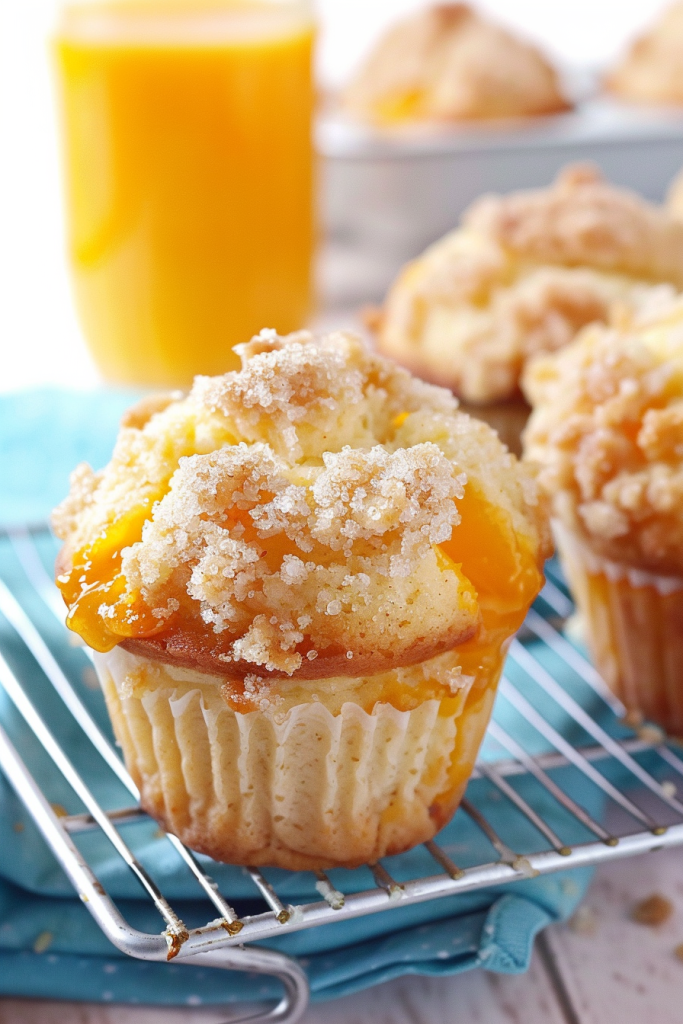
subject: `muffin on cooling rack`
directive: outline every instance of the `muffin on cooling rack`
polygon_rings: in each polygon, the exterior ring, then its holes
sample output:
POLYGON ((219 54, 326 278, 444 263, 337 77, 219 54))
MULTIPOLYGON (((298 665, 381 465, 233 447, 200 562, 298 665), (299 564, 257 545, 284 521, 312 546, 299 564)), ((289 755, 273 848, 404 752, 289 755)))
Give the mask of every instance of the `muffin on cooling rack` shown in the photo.
POLYGON ((382 37, 342 95, 342 105, 351 116, 379 125, 395 125, 407 122, 450 122, 532 116, 554 113, 568 109, 570 105, 564 96, 555 70, 535 47, 516 38, 501 27, 483 18, 465 3, 446 3, 431 6, 398 22, 382 37))
POLYGON ((605 85, 607 90, 622 99, 632 102, 676 106, 683 106, 683 3, 677 3, 667 8, 650 30, 637 39, 617 66, 606 76, 605 85))
POLYGON ((536 359, 525 372, 524 387, 534 410, 525 435, 525 453, 539 465, 538 482, 552 500, 556 539, 568 579, 586 622, 589 643, 600 673, 623 701, 635 721, 645 716, 676 736, 683 737, 683 297, 658 303, 613 327, 589 326, 565 351, 536 359))
POLYGON ((315 340, 308 332, 281 337, 268 330, 239 348, 243 369, 216 378, 198 377, 188 397, 171 396, 133 409, 124 423, 110 464, 100 474, 83 465, 74 472, 71 494, 55 513, 55 529, 65 543, 58 562, 58 583, 68 607, 68 623, 93 649, 114 727, 146 810, 191 847, 228 862, 299 869, 363 863, 427 840, 450 819, 462 795, 490 714, 507 643, 542 584, 547 525, 533 482, 487 426, 459 412, 452 395, 412 378, 393 364, 367 352, 357 337, 341 333, 315 340))
POLYGON ((505 429, 508 421, 513 432, 504 439, 512 445, 528 410, 520 404, 519 379, 526 361, 537 353, 561 349, 588 323, 605 320, 614 304, 638 305, 654 285, 665 282, 683 288, 683 226, 665 211, 605 182, 595 168, 583 165, 566 168, 549 188, 481 198, 464 214, 461 225, 404 268, 390 290, 377 325, 377 347, 425 379, 451 388, 464 401, 482 406, 477 415, 498 417, 494 426, 505 429))

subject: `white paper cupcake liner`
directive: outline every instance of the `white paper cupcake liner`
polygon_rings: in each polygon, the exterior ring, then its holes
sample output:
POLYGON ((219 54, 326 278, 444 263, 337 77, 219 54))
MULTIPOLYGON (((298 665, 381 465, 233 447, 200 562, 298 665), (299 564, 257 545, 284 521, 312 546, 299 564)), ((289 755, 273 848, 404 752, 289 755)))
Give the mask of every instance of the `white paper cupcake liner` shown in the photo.
POLYGON ((625 705, 632 720, 647 719, 656 723, 672 736, 683 737, 683 579, 671 576, 659 576, 608 560, 595 553, 585 542, 556 521, 553 527, 563 567, 585 623, 587 639, 599 672, 625 705))
POLYGON ((270 864, 294 869, 355 865, 409 848, 432 837, 454 812, 467 782, 490 715, 497 679, 477 691, 476 699, 455 702, 430 699, 406 712, 385 703, 375 705, 371 713, 351 702, 344 703, 339 714, 332 714, 321 700, 298 704, 279 716, 276 708, 238 713, 227 704, 221 693, 221 678, 137 657, 118 647, 95 658, 115 731, 130 771, 141 790, 143 807, 164 826, 193 848, 222 861, 254 865, 270 864))

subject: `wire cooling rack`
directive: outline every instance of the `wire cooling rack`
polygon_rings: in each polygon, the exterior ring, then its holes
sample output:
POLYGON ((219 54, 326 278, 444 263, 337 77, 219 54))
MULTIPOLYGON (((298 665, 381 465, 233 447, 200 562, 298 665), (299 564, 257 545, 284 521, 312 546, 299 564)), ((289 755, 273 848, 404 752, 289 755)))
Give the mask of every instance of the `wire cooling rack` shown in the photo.
MULTIPOLYGON (((245 1018, 253 1022, 296 1022, 309 1001, 307 977, 295 960, 280 953, 246 944, 307 928, 558 871, 683 843, 683 805, 675 795, 683 777, 683 759, 657 729, 647 726, 634 733, 618 726, 626 711, 582 654, 559 630, 574 609, 559 578, 551 575, 517 639, 513 641, 499 693, 526 723, 514 734, 492 720, 486 737, 505 756, 478 762, 472 779, 485 778, 543 840, 536 852, 517 853, 493 827, 470 789, 460 808, 487 838, 497 857, 489 862, 460 868, 437 842, 425 843, 435 873, 398 882, 380 862, 369 866, 375 885, 365 891, 345 893, 323 872, 316 873, 315 886, 321 900, 293 905, 282 898, 259 870, 247 869, 261 911, 241 918, 194 855, 174 836, 167 837, 219 916, 198 928, 187 928, 122 836, 120 828, 145 816, 137 804, 139 793, 116 751, 92 717, 27 610, 4 580, 0 563, 0 612, 9 624, 13 641, 23 646, 57 692, 95 749, 131 795, 132 806, 105 812, 56 739, 4 655, 0 651, 0 685, 87 812, 63 816, 48 801, 4 729, 0 725, 0 765, 74 887, 109 940, 123 953, 145 960, 174 962, 253 972, 277 977, 285 990, 279 1004, 245 1018), (164 927, 156 934, 139 931, 128 924, 74 842, 73 834, 96 829, 104 834, 138 880, 160 914, 164 927), (513 785, 517 776, 532 778, 559 806, 593 838, 571 846, 539 812, 513 785), (572 766, 607 804, 617 805, 624 826, 612 833, 590 812, 556 770, 572 766), (605 714, 593 717, 547 667, 555 658, 596 697, 605 714), (574 745, 554 726, 552 707, 588 742, 574 745)), ((61 622, 64 608, 36 547, 40 533, 24 529, 6 533, 30 586, 61 622)))

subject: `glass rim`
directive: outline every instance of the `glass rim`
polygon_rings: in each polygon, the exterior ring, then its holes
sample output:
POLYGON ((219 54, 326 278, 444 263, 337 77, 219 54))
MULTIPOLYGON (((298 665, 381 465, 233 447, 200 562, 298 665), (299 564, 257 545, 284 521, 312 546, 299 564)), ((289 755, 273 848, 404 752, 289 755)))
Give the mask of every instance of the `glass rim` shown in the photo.
POLYGON ((56 39, 87 43, 168 43, 188 45, 226 41, 246 42, 287 35, 313 26, 313 0, 72 0, 62 5, 54 33, 56 39))

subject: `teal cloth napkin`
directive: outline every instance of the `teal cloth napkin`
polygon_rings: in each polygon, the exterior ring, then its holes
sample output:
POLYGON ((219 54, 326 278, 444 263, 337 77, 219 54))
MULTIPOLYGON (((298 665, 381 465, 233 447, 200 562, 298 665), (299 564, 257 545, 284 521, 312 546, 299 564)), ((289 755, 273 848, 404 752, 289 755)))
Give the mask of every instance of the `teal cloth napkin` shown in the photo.
MULTIPOLYGON (((0 776, 0 994, 127 1002, 198 1005, 277 995, 276 982, 206 968, 138 962, 122 955, 109 944, 74 892, 9 784, 0 776)), ((308 973, 314 998, 331 998, 407 973, 450 974, 481 966, 500 973, 526 970, 534 935, 548 923, 570 915, 588 886, 590 870, 570 868, 566 872, 412 906, 296 933, 265 944, 298 957, 308 973)), ((109 457, 121 412, 135 396, 122 392, 72 393, 47 390, 0 397, 0 524, 44 523, 52 506, 66 494, 69 471, 82 459, 99 469, 109 457)), ((98 756, 1 616, 0 645, 57 738, 107 809, 129 805, 130 797, 98 756)), ((0 539, 0 574, 24 604, 97 721, 111 735, 104 703, 83 651, 70 645, 63 629, 30 586, 7 539, 0 539)), ((194 926, 216 916, 171 847, 149 820, 122 827, 127 841, 187 923, 194 926)), ((76 839, 103 884, 134 926, 160 932, 161 921, 131 875, 100 833, 89 832, 76 839)), ((0 689, 0 718, 50 800, 73 814, 83 809, 0 689)), ((468 794, 514 850, 522 854, 546 848, 546 840, 483 778, 472 782, 468 794)), ((497 858, 487 839, 461 810, 437 839, 457 864, 464 867, 497 858)), ((586 841, 592 836, 531 779, 518 776, 512 782, 568 844, 586 841)), ((240 868, 210 863, 210 870, 228 899, 244 914, 257 907, 254 885, 240 868)), ((592 692, 548 652, 536 652, 570 691, 611 729, 620 729, 592 692)), ((265 871, 283 900, 295 902, 319 899, 309 872, 265 871)), ((387 868, 399 881, 440 871, 422 847, 386 861, 387 868)), ((602 813, 600 793, 572 768, 560 768, 555 776, 594 817, 602 813)), ((532 752, 545 750, 542 738, 499 698, 494 716, 532 752)), ((347 894, 374 886, 369 870, 331 872, 334 883, 347 894)), ((547 704, 548 717, 574 742, 583 739, 558 708, 547 704)), ((58 544, 45 532, 38 539, 40 558, 50 572, 58 544)), ((510 666, 509 674, 523 686, 532 685, 510 666)), ((483 756, 502 756, 488 741, 483 756)))
POLYGON ((98 469, 108 463, 121 415, 140 395, 131 390, 69 391, 45 388, 40 390, 21 391, 0 396, 0 527, 46 523, 52 509, 68 492, 70 473, 79 462, 86 461, 98 469))

